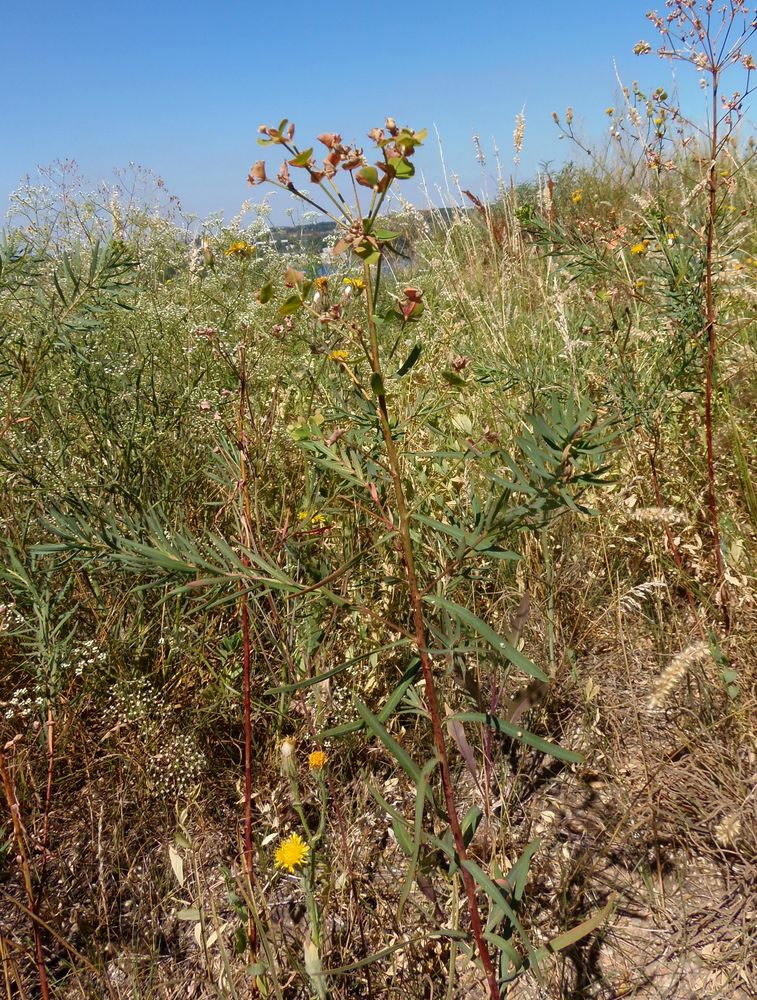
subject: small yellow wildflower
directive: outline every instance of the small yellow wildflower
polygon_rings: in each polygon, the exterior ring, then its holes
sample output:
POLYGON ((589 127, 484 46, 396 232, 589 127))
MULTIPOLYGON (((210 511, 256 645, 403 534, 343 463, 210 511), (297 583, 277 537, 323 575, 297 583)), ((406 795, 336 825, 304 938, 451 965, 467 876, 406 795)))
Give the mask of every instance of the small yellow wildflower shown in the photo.
POLYGON ((322 514, 316 512, 315 510, 305 509, 298 512, 297 517, 298 521, 303 522, 309 522, 315 524, 323 523, 326 521, 326 517, 322 514))
POLYGON ((309 856, 310 848, 297 833, 294 833, 279 845, 275 852, 274 859, 277 867, 285 869, 291 873, 294 873, 296 867, 303 865, 309 856))
POLYGON ((342 283, 357 290, 361 290, 365 287, 364 280, 358 277, 345 277, 342 283))
POLYGON ((316 277, 315 282, 316 287, 319 291, 323 291, 328 285, 328 276, 322 276, 316 277))
POLYGON ((648 247, 648 241, 644 240, 635 244, 631 247, 631 253, 635 255, 640 255, 645 253, 648 247))
POLYGON ((309 767, 311 771, 318 771, 322 770, 328 761, 328 757, 325 752, 318 750, 309 754, 308 759, 309 767))
POLYGON ((579 204, 582 200, 583 195, 582 190, 578 189, 574 190, 571 196, 571 199, 574 204, 579 204))
POLYGON ((644 288, 646 284, 646 279, 642 278, 638 278, 635 283, 635 288, 640 290, 644 288))
POLYGON ((348 352, 343 350, 334 350, 329 353, 328 358, 329 360, 337 362, 342 362, 346 363, 349 358, 348 352))
POLYGON ((664 118, 659 116, 654 118, 654 124, 659 127, 660 126, 664 123, 664 118))
POLYGON ((229 247, 225 251, 225 255, 230 256, 232 255, 251 256, 256 252, 256 247, 253 245, 243 240, 239 240, 231 243, 229 247))
POLYGON ((613 116, 615 111, 614 107, 606 107, 605 112, 608 117, 612 117, 613 116))

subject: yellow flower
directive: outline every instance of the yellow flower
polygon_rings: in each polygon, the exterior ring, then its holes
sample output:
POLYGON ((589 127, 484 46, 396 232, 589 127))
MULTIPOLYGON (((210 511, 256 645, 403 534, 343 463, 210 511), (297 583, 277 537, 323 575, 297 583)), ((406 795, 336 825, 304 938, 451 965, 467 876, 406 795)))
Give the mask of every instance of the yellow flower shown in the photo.
POLYGON ((357 290, 362 290, 364 287, 364 279, 357 277, 345 277, 342 283, 357 290))
POLYGON ((664 121, 663 117, 658 116, 654 118, 654 124, 658 127, 662 125, 664 121))
POLYGON ((647 249, 648 245, 648 241, 644 240, 635 244, 631 248, 631 253, 635 255, 640 255, 645 253, 647 249))
POLYGON ((304 864, 308 857, 310 852, 310 848, 297 833, 294 833, 279 845, 275 852, 274 860, 277 867, 285 869, 294 874, 295 868, 304 864))
POLYGON ((579 204, 582 200, 583 195, 582 194, 582 190, 578 189, 574 190, 571 196, 571 199, 574 204, 579 204))
POLYGON ((308 761, 309 767, 311 771, 318 771, 322 770, 328 761, 328 757, 325 752, 318 750, 309 754, 308 761))
POLYGON ((314 524, 324 523, 327 519, 324 515, 308 509, 305 509, 298 512, 297 517, 298 521, 303 522, 310 522, 314 524))
POLYGON ((612 117, 615 111, 614 107, 609 107, 605 109, 605 112, 607 116, 612 117))
POLYGON ((229 256, 231 255, 252 256, 256 251, 256 247, 243 240, 239 240, 231 243, 229 247, 225 251, 225 255, 229 256))
POLYGON ((337 362, 347 362, 349 357, 347 351, 341 350, 334 350, 329 353, 328 358, 329 360, 337 362))
POLYGON ((327 287, 328 283, 328 276, 320 276, 315 278, 315 284, 318 290, 321 291, 327 287))

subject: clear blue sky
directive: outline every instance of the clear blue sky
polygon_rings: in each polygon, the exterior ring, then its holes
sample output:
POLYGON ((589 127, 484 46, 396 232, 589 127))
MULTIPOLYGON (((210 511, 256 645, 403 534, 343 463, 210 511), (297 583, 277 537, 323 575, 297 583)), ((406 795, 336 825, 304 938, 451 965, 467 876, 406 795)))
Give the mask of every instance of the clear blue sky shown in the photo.
MULTIPOLYGON (((339 131, 346 140, 359 139, 389 113, 402 124, 429 128, 433 140, 418 154, 417 164, 433 187, 442 178, 433 127, 440 132, 448 171, 458 173, 464 185, 481 189, 481 177, 470 137, 477 130, 487 151, 496 137, 507 170, 511 168, 514 116, 526 105, 526 139, 518 178, 528 178, 542 161, 562 162, 568 153, 550 119, 551 112, 572 105, 585 133, 599 137, 608 125, 603 113, 617 92, 613 60, 626 84, 637 78, 641 85, 670 85, 670 66, 651 56, 639 60, 630 51, 640 37, 656 42, 644 16, 651 0, 541 0, 537 2, 460 2, 423 0, 243 2, 232 0, 134 0, 126 5, 86 0, 25 3, 2 0, 3 82, 0 93, 0 208, 25 174, 57 159, 75 158, 85 176, 96 182, 132 161, 157 171, 187 210, 202 215, 218 210, 233 214, 245 198, 259 196, 244 183, 251 162, 263 155, 256 143, 256 126, 286 117, 296 122, 299 142, 321 131, 339 131)), ((681 87, 695 97, 698 83, 686 66, 681 71, 681 87)), ((285 195, 276 195, 276 216, 284 218, 285 195)), ((419 202, 409 183, 402 190, 419 202)))

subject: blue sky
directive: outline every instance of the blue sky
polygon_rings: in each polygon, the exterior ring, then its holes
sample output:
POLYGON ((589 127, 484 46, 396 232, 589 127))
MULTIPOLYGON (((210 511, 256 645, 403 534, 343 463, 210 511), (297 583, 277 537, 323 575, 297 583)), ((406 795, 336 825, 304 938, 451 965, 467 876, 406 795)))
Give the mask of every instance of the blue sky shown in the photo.
MULTIPOLYGON (((361 139, 389 113, 402 124, 430 128, 431 139, 415 161, 432 189, 441 182, 440 155, 432 130, 438 128, 448 171, 458 174, 462 184, 480 191, 483 182, 470 137, 477 131, 487 152, 496 138, 506 169, 511 170, 514 117, 525 106, 527 136, 517 178, 528 179, 542 161, 562 162, 570 153, 551 121, 551 112, 572 105, 585 134, 599 138, 608 126, 604 113, 617 91, 614 61, 625 83, 669 86, 671 67, 651 55, 640 61, 630 50, 641 37, 656 41, 644 17, 650 0, 603 0, 453 3, 449 0, 405 0, 262 3, 258 0, 155 0, 124 5, 82 0, 39 0, 32 6, 5 0, 3 13, 4 83, 0 91, 0 208, 25 175, 58 159, 76 159, 83 174, 94 182, 111 177, 113 169, 134 162, 158 172, 186 210, 203 215, 220 209, 231 216, 246 197, 260 197, 244 183, 251 162, 263 155, 256 143, 256 126, 286 117, 296 122, 299 143, 321 131, 339 131, 346 140, 361 139)), ((686 66, 681 71, 681 89, 696 100, 697 81, 686 66)), ((286 195, 275 197, 275 217, 285 219, 286 195)), ((422 201, 411 181, 402 189, 413 200, 422 201)))

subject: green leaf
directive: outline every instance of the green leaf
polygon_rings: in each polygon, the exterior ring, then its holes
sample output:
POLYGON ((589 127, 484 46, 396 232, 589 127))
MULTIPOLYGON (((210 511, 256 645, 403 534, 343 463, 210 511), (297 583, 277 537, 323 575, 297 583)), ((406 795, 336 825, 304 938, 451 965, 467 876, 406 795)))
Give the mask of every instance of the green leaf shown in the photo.
POLYGON ((443 378, 452 386, 458 388, 464 388, 468 386, 468 382, 457 374, 457 373, 451 370, 446 370, 441 373, 443 378))
POLYGON ((525 932, 515 912, 502 891, 482 869, 471 859, 466 859, 463 863, 463 867, 471 874, 479 886, 502 911, 506 916, 511 925, 517 931, 531 955, 533 950, 525 932))
POLYGON ((423 600, 435 607, 444 609, 461 622, 471 628, 478 634, 498 653, 514 665, 529 675, 545 682, 549 682, 549 677, 525 656, 482 620, 467 609, 447 599, 437 595, 426 595, 423 600))
POLYGON ((601 926, 615 905, 617 895, 613 894, 603 908, 570 930, 548 941, 546 945, 537 949, 530 958, 530 966, 552 954, 568 948, 601 926))
POLYGON ((413 348, 405 361, 396 373, 395 378, 400 378, 407 374, 414 366, 419 358, 422 350, 422 346, 419 342, 413 348))
POLYGON ((262 286, 258 293, 258 301, 262 304, 268 303, 273 295, 273 286, 272 282, 268 282, 262 286))
POLYGON ((300 153, 291 160, 289 161, 290 165, 297 167, 304 167, 308 165, 312 157, 313 149, 312 147, 300 153))
POLYGON ((411 779, 418 788, 422 781, 422 774, 421 770, 411 757, 387 731, 381 723, 361 701, 355 700, 355 708, 369 730, 375 734, 411 779))
POLYGON ((381 258, 381 251, 369 240, 365 239, 359 244, 353 248, 354 253, 367 264, 373 264, 378 262, 381 258))
POLYGON ((375 372, 371 376, 370 383, 373 394, 379 397, 384 397, 386 393, 381 373, 375 372))
POLYGON ((297 312, 302 306, 302 300, 298 294, 293 294, 288 297, 279 309, 279 316, 286 316, 297 312))
POLYGON ((372 187, 378 185, 379 181, 378 172, 376 168, 372 166, 366 166, 357 171, 357 176, 362 179, 364 184, 372 187))
MULTIPOLYGON (((416 681, 420 668, 420 661, 416 656, 405 672, 400 683, 379 713, 377 717, 380 722, 384 723, 389 719, 403 699, 407 691, 416 681)), ((318 735, 322 739, 337 738, 360 730, 365 727, 363 721, 354 721, 323 731, 318 735)))
POLYGON ((409 833, 409 827, 398 817, 392 817, 392 828, 398 843, 407 856, 412 858, 414 853, 414 846, 412 838, 409 833))
POLYGON ((557 759, 572 763, 582 763, 584 759, 582 755, 574 751, 567 750, 497 717, 488 714, 488 713, 470 712, 458 713, 450 717, 451 720, 463 722, 473 722, 486 725, 493 729, 497 732, 517 740, 557 759))
POLYGON ((398 232, 380 228, 371 228, 371 234, 380 241, 389 242, 399 237, 401 234, 398 232))
POLYGON ((388 163, 394 170, 395 174, 398 179, 408 179, 415 175, 415 168, 411 161, 404 158, 389 158, 388 163))
POLYGON ((428 782, 439 761, 435 754, 434 757, 426 763, 422 771, 421 780, 416 789, 416 801, 414 815, 414 838, 410 855, 411 860, 399 897, 397 907, 397 917, 400 918, 415 879, 421 853, 423 828, 423 817, 428 790, 428 782))
POLYGON ((522 898, 524 893, 530 865, 531 859, 540 846, 540 839, 535 839, 525 848, 507 876, 507 880, 512 888, 512 893, 514 898, 518 903, 522 898))
MULTIPOLYGON (((302 690, 318 684, 339 674, 355 664, 362 662, 376 654, 400 648, 408 643, 408 639, 402 639, 351 658, 326 672, 304 680, 267 689, 265 695, 271 695, 302 690)), ((356 727, 360 729, 360 723, 355 723, 356 727)))

